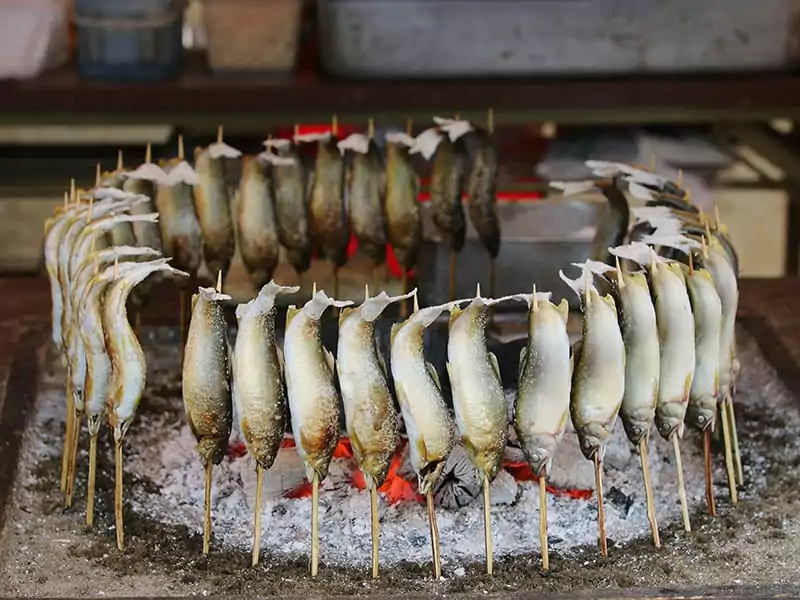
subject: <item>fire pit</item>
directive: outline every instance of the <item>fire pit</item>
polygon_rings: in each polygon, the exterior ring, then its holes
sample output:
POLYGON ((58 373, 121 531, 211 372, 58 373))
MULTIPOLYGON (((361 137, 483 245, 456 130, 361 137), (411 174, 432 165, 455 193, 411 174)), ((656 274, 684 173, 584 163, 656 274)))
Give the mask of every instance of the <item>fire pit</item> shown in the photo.
POLYGON ((208 558, 200 554, 203 511, 203 472, 182 410, 175 331, 159 328, 146 331, 144 344, 151 370, 146 395, 126 445, 126 551, 119 553, 114 546, 112 496, 113 452, 108 438, 101 443, 95 529, 84 527, 87 440, 82 439, 75 503, 71 509, 62 508, 57 486, 63 425, 63 374, 56 358, 47 359, 39 379, 36 408, 24 433, 17 483, 7 510, 7 538, 3 546, 0 588, 18 595, 181 594, 208 593, 315 594, 484 591, 567 590, 600 587, 671 587, 793 581, 800 566, 799 538, 800 414, 794 401, 742 327, 738 335, 743 369, 737 401, 746 481, 738 508, 730 507, 720 452, 715 453, 714 482, 720 518, 706 516, 701 441, 693 431, 685 433, 684 465, 694 533, 682 532, 671 446, 651 433, 650 460, 664 548, 660 553, 652 549, 638 461, 618 425, 606 455, 607 527, 611 557, 603 562, 598 552, 592 465, 581 456, 572 432, 567 434, 554 465, 548 497, 552 572, 546 578, 539 573, 538 486, 512 444, 492 489, 496 571, 494 578, 484 577, 482 504, 470 481, 472 473, 456 451, 436 493, 445 581, 430 580, 427 518, 401 444, 381 494, 381 580, 370 581, 369 499, 344 438, 322 489, 320 519, 321 564, 319 581, 307 578, 311 506, 301 464, 288 435, 274 467, 265 474, 261 565, 249 568, 255 476, 250 458, 235 438, 221 467, 214 471, 212 552, 208 558))

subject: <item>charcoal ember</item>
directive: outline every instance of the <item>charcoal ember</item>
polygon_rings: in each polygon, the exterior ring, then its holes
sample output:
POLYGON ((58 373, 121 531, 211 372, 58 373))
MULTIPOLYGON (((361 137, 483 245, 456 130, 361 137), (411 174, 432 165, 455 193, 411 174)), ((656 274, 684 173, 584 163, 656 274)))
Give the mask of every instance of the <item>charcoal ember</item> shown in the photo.
POLYGON ((508 472, 501 469, 490 486, 490 497, 491 505, 511 505, 517 500, 518 485, 513 476, 508 472))
POLYGON ((635 501, 632 496, 627 495, 615 486, 613 486, 605 492, 605 497, 608 502, 617 507, 627 516, 628 512, 635 501))
POLYGON ((475 467, 471 463, 462 445, 457 445, 453 450, 447 460, 443 472, 434 489, 434 499, 436 504, 449 509, 457 509, 469 504, 481 495, 481 488, 482 482, 475 467))

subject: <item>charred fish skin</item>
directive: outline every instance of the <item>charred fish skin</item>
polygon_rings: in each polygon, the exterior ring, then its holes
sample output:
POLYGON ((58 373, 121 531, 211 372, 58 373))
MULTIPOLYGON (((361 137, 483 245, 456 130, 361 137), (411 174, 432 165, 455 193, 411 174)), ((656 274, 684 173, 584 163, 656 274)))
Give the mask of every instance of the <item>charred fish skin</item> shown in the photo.
POLYGON ((466 236, 466 221, 462 201, 462 195, 466 179, 467 159, 463 137, 452 143, 446 134, 441 139, 434 154, 430 193, 433 213, 432 218, 435 225, 442 233, 450 236, 450 246, 453 251, 460 252, 464 245, 466 236))
POLYGON ((388 240, 399 263, 407 270, 415 267, 422 235, 422 229, 418 199, 419 187, 419 180, 409 157, 408 148, 399 143, 387 142, 386 191, 386 209, 388 240))
POLYGON ((242 164, 242 173, 237 215, 240 250, 244 264, 256 289, 262 289, 271 279, 279 259, 279 245, 272 184, 268 166, 263 164, 256 157, 244 156, 242 164))
POLYGON ((626 352, 625 375, 625 387, 620 414, 627 437, 634 446, 638 446, 642 439, 646 438, 654 421, 657 400, 660 371, 660 345, 656 314, 646 274, 642 272, 628 273, 620 273, 621 286, 618 279, 611 278, 617 296, 619 309, 619 323, 626 352))
POLYGON ((310 268, 312 253, 312 241, 310 232, 306 169, 296 149, 290 146, 277 150, 281 157, 293 160, 293 164, 274 165, 272 169, 272 179, 276 208, 279 238, 282 246, 286 249, 290 262, 296 271, 301 274, 310 268))
POLYGON ((486 349, 485 329, 488 321, 488 305, 479 297, 463 309, 454 306, 450 314, 447 369, 451 384, 456 421, 467 455, 480 472, 493 480, 497 474, 507 441, 508 433, 508 423, 507 408, 496 357, 486 349))
POLYGON ((197 450, 203 465, 220 464, 227 448, 232 426, 232 405, 227 333, 227 326, 223 310, 223 302, 231 297, 219 293, 213 288, 200 288, 192 298, 192 312, 185 351, 182 373, 183 398, 186 413, 191 430, 197 440, 197 450))
POLYGON ((684 420, 690 394, 695 365, 695 343, 694 320, 688 293, 681 267, 678 263, 666 263, 655 261, 651 268, 652 292, 654 296, 660 343, 660 372, 655 421, 657 429, 664 439, 669 439, 675 432, 682 438, 684 420))
POLYGON ((344 201, 344 163, 335 139, 332 135, 328 140, 319 140, 314 179, 312 186, 309 211, 312 237, 321 255, 336 267, 342 267, 347 261, 347 250, 350 239, 350 233, 344 201))
POLYGON ((611 296, 602 296, 592 287, 584 303, 583 334, 573 351, 574 357, 570 407, 571 418, 579 437, 582 453, 591 461, 598 452, 602 454, 619 412, 624 394, 626 353, 621 331, 619 327, 615 302, 611 296))
POLYGON ((344 406, 346 424, 350 442, 359 465, 364 474, 368 488, 379 487, 384 483, 397 443, 397 420, 384 360, 379 351, 375 338, 374 322, 389 304, 410 297, 414 292, 402 296, 392 297, 383 292, 375 297, 369 298, 359 307, 342 309, 339 318, 339 334, 337 367, 344 406))
POLYGON ((370 139, 366 155, 356 151, 349 151, 346 157, 350 223, 359 245, 359 249, 377 265, 385 262, 387 238, 384 203, 385 183, 383 162, 378 148, 374 140, 370 139))
POLYGON ((566 326, 569 310, 566 298, 557 306, 551 303, 548 294, 540 299, 532 300, 529 315, 529 331, 528 342, 521 352, 517 394, 515 400, 514 425, 517 436, 527 460, 533 472, 538 475, 546 473, 565 430, 569 416, 572 369, 571 349, 566 326))
POLYGON ((203 238, 203 255, 210 272, 215 275, 220 271, 227 274, 235 249, 235 243, 228 188, 225 180, 224 157, 213 158, 208 149, 203 150, 195 148, 195 168, 201 183, 193 187, 194 205, 203 238))
POLYGON ((340 397, 334 383, 335 363, 333 356, 322 344, 320 332, 320 320, 325 310, 331 306, 345 307, 353 303, 332 300, 323 291, 319 291, 302 309, 289 306, 284 343, 285 374, 293 433, 298 452, 306 465, 307 476, 310 482, 315 475, 321 480, 327 476, 330 461, 339 439, 340 397))
POLYGON ((186 183, 180 182, 174 185, 159 184, 156 196, 156 207, 160 216, 159 223, 162 245, 165 256, 173 258, 173 266, 189 273, 192 277, 196 276, 203 259, 203 237, 201 233, 199 221, 195 212, 192 187, 186 183))
POLYGON ((469 156, 469 164, 466 185, 469 217, 491 258, 496 258, 499 253, 501 240, 499 223, 496 211, 496 198, 499 163, 497 149, 489 133, 485 131, 476 129, 466 134, 473 140, 473 148, 469 156))
POLYGON ((709 272, 704 269, 695 269, 685 275, 694 319, 696 363, 691 386, 686 417, 687 423, 701 431, 714 427, 716 416, 716 409, 719 393, 719 379, 720 347, 722 323, 722 304, 709 272))
POLYGON ((283 372, 275 339, 275 319, 277 315, 276 297, 280 294, 297 292, 299 287, 284 287, 269 281, 254 300, 238 306, 236 312, 238 331, 232 362, 233 384, 233 399, 239 421, 240 428, 249 452, 263 469, 268 469, 272 466, 285 434, 287 410, 283 379, 283 372))
POLYGON ((408 437, 411 462, 419 481, 419 492, 424 495, 432 489, 442 473, 446 460, 455 444, 456 425, 447 408, 438 375, 434 367, 425 360, 423 348, 423 334, 426 327, 433 323, 441 312, 450 309, 449 305, 420 309, 405 321, 393 325, 391 336, 391 369, 398 401, 408 437))

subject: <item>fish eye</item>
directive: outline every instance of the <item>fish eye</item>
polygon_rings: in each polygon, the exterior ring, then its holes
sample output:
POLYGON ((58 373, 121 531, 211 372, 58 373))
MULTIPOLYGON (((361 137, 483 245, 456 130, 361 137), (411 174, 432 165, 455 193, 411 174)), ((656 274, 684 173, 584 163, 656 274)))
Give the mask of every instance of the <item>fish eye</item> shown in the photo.
POLYGON ((699 423, 703 423, 706 421, 706 417, 703 415, 699 415, 698 417, 698 421, 699 423))

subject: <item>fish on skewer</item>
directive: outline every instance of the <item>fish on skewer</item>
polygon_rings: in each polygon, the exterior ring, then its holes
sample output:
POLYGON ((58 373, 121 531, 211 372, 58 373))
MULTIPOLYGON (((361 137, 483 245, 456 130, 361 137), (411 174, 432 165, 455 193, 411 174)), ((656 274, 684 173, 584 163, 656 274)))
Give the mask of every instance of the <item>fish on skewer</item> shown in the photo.
POLYGON ((583 315, 582 338, 573 348, 574 363, 571 392, 570 409, 572 420, 579 437, 581 450, 585 457, 594 462, 598 511, 598 523, 601 552, 604 558, 608 555, 605 528, 605 517, 602 480, 602 462, 607 442, 612 431, 622 403, 625 386, 625 368, 626 356, 624 343, 619 325, 616 305, 611 295, 601 296, 592 282, 589 267, 584 267, 583 276, 578 280, 571 280, 561 270, 558 275, 581 297, 583 315))
POLYGON ((355 133, 337 143, 339 148, 344 153, 346 192, 348 200, 350 223, 353 232, 357 239, 359 250, 370 259, 376 268, 384 263, 386 258, 387 229, 384 199, 386 184, 383 161, 374 137, 374 123, 370 118, 367 136, 355 133))
MULTIPOLYGON (((121 150, 118 151, 116 169, 110 172, 100 173, 100 166, 98 162, 98 174, 96 183, 96 187, 103 187, 123 190, 127 175, 124 168, 123 154, 121 150)), ((135 245, 136 241, 134 231, 130 223, 123 222, 118 224, 109 233, 109 244, 112 246, 126 246, 135 245)))
POLYGON ((264 154, 259 157, 244 156, 242 160, 242 171, 237 208, 237 221, 240 253, 254 288, 259 290, 269 283, 278 264, 280 252, 271 174, 272 168, 269 161, 277 159, 284 160, 271 154, 264 154))
POLYGON ((683 435, 684 420, 689 400, 695 366, 695 341, 694 318, 684 275, 680 263, 670 262, 656 254, 652 248, 640 242, 611 249, 611 253, 621 258, 626 258, 648 269, 655 309, 660 343, 660 367, 655 419, 656 428, 664 440, 672 442, 675 457, 684 528, 688 533, 691 527, 685 490, 679 442, 683 435))
POLYGON ((527 344, 521 349, 517 391, 514 412, 514 427, 523 452, 534 474, 539 478, 540 518, 540 541, 543 571, 549 571, 549 560, 547 526, 546 478, 557 447, 564 433, 569 415, 571 382, 573 366, 567 327, 569 308, 566 298, 557 306, 550 301, 551 293, 536 292, 535 285, 529 301, 529 327, 527 344))
MULTIPOLYGON (((132 194, 146 197, 147 200, 137 204, 131 208, 131 214, 145 214, 155 212, 155 203, 157 183, 166 179, 166 173, 157 165, 151 162, 152 158, 151 144, 148 143, 146 149, 145 162, 136 169, 128 173, 122 187, 123 191, 132 194)), ((142 222, 133 222, 132 226, 137 246, 153 248, 161 251, 162 247, 161 233, 158 224, 142 222)))
POLYGON ((310 194, 309 213, 311 234, 319 254, 332 264, 334 278, 334 296, 338 295, 339 269, 347 263, 347 250, 350 239, 350 232, 345 204, 344 162, 337 145, 336 130, 332 134, 321 135, 317 141, 317 152, 314 169, 314 176, 310 194))
POLYGON ((525 294, 494 299, 482 298, 478 283, 475 298, 463 309, 454 305, 450 311, 447 370, 452 390, 456 424, 461 436, 467 456, 479 472, 483 482, 486 565, 487 575, 493 574, 493 557, 490 512, 490 484, 498 473, 508 438, 508 422, 507 407, 497 357, 486 349, 486 330, 489 308, 497 303, 512 299, 525 300, 525 294))
POLYGON ((282 160, 272 160, 272 183, 274 190, 276 216, 278 225, 278 234, 281 245, 286 249, 288 259, 299 277, 310 268, 313 247, 310 230, 309 217, 309 200, 307 192, 306 169, 296 147, 289 139, 268 139, 265 143, 268 154, 282 160), (274 155, 269 151, 274 148, 278 153, 274 155))
POLYGON ((108 290, 102 303, 102 325, 107 349, 112 365, 112 373, 106 402, 109 426, 113 432, 115 447, 115 523, 117 547, 122 550, 124 543, 124 530, 122 506, 122 443, 134 417, 146 383, 147 368, 143 351, 127 317, 126 302, 132 289, 154 272, 167 271, 177 275, 187 275, 167 264, 166 260, 161 259, 150 262, 132 263, 121 272, 122 265, 117 266, 117 277, 111 274, 115 281, 108 290))
MULTIPOLYGON (((406 133, 390 133, 386 135, 386 184, 385 201, 388 241, 402 270, 402 293, 408 292, 408 272, 416 266, 417 257, 422 237, 422 228, 418 198, 419 188, 419 179, 415 171, 409 155, 409 149, 415 141, 410 135, 410 122, 406 133)), ((401 316, 408 316, 407 301, 401 303, 401 316)))
POLYGON ((203 542, 203 554, 207 555, 210 551, 211 529, 211 503, 212 469, 222 461, 229 441, 232 425, 231 369, 227 336, 227 325, 223 310, 223 303, 231 297, 222 293, 222 271, 218 272, 217 289, 201 287, 192 298, 192 311, 183 362, 182 381, 184 407, 191 430, 197 442, 196 450, 205 471, 205 512, 203 542))
MULTIPOLYGON (((616 267, 596 261, 588 261, 584 264, 597 276, 601 276, 611 288, 618 311, 618 318, 626 353, 625 374, 625 386, 620 414, 626 435, 634 447, 638 448, 645 489, 648 516, 655 549, 661 548, 647 454, 647 444, 655 416, 660 370, 660 345, 656 314, 646 273, 642 271, 627 273, 622 271, 616 257, 616 267)), ((580 262, 572 265, 584 267, 580 262)))
POLYGON ((739 292, 737 278, 732 266, 719 243, 709 235, 708 243, 703 245, 702 252, 704 265, 710 273, 721 302, 722 314, 722 325, 720 335, 719 366, 719 399, 722 416, 722 429, 729 480, 733 474, 737 483, 742 483, 740 461, 737 457, 738 443, 735 443, 735 419, 733 409, 732 390, 736 368, 736 346, 735 331, 739 292))
POLYGON ((434 577, 437 581, 441 576, 441 563, 439 551, 439 539, 433 501, 433 488, 443 470, 448 457, 455 444, 455 423, 446 405, 437 371, 425 358, 423 344, 424 330, 434 322, 442 312, 450 310, 456 303, 452 303, 419 309, 415 296, 414 312, 404 322, 393 324, 391 332, 391 369, 396 393, 409 442, 411 464, 418 477, 419 492, 426 497, 431 538, 434 577))
POLYGON ((384 360, 376 344, 374 322, 389 305, 415 295, 415 291, 399 296, 390 297, 384 292, 374 297, 369 297, 369 289, 365 286, 365 301, 357 308, 343 308, 339 316, 339 332, 337 369, 345 412, 346 427, 353 452, 364 477, 371 501, 372 548, 372 576, 377 579, 379 572, 378 552, 379 548, 378 489, 386 479, 391 460, 397 446, 397 421, 384 360))
POLYGON ((320 332, 320 320, 326 309, 331 306, 341 308, 351 305, 351 301, 338 301, 330 298, 323 292, 315 289, 311 299, 300 309, 290 305, 287 312, 284 342, 285 377, 294 439, 299 454, 305 465, 306 476, 312 485, 312 533, 310 571, 312 578, 317 576, 319 551, 318 526, 319 483, 327 476, 330 461, 339 438, 339 424, 340 398, 334 382, 336 368, 334 356, 322 344, 320 332))
MULTIPOLYGON (((102 301, 108 286, 112 281, 114 269, 106 269, 112 263, 129 258, 133 260, 147 258, 152 259, 161 254, 158 250, 145 247, 122 246, 103 249, 89 256, 79 267, 76 277, 76 281, 83 281, 86 276, 92 276, 88 284, 76 299, 78 329, 82 340, 86 355, 86 374, 84 388, 84 404, 90 441, 87 498, 86 524, 92 527, 94 518, 94 502, 98 435, 105 408, 111 374, 111 363, 106 347, 102 319, 102 301)), ((122 269, 131 268, 123 262, 122 269)))
POLYGON ((238 331, 231 364, 232 372, 232 394, 241 432, 248 451, 256 462, 256 497, 254 511, 254 537, 252 553, 252 566, 257 565, 259 560, 261 531, 262 485, 263 471, 272 467, 285 434, 287 411, 283 377, 282 356, 275 342, 275 319, 277 314, 276 297, 281 294, 291 294, 299 291, 299 287, 280 286, 271 281, 263 286, 256 297, 248 303, 239 305, 236 310, 238 331))
POLYGON ((199 178, 199 184, 193 187, 195 209, 203 239, 203 255, 209 271, 213 274, 223 273, 223 281, 228 272, 235 249, 234 229, 231 214, 229 193, 225 177, 225 160, 238 158, 242 153, 223 142, 223 129, 219 126, 217 141, 206 148, 195 148, 195 170, 199 178))

